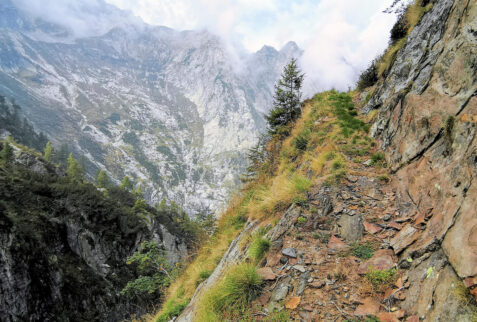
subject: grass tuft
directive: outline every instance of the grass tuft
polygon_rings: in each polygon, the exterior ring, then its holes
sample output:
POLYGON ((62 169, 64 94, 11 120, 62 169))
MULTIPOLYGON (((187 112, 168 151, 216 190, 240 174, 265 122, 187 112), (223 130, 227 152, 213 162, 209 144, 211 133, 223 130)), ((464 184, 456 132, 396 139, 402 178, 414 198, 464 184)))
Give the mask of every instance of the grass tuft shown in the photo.
POLYGON ((216 321, 224 319, 229 320, 234 320, 240 317, 247 309, 248 304, 260 295, 262 288, 263 281, 261 277, 257 272, 255 266, 250 264, 241 264, 230 269, 222 280, 213 288, 208 291, 204 296, 200 304, 198 313, 200 321, 216 321))

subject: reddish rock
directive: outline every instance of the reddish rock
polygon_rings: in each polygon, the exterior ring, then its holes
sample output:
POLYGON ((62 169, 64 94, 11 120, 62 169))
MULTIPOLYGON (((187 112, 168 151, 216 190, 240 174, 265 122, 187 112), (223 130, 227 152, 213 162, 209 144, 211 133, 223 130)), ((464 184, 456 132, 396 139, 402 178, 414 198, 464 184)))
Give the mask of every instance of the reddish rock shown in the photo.
POLYGON ((313 312, 313 310, 312 306, 308 305, 304 305, 302 309, 305 311, 309 312, 313 312))
POLYGON ((399 310, 395 312, 393 312, 393 313, 398 320, 399 318, 399 320, 404 318, 405 314, 405 311, 401 309, 402 310, 399 310))
POLYGON ((399 322, 399 320, 393 313, 387 312, 381 312, 376 315, 380 322, 399 322))
POLYGON ((366 231, 371 234, 375 234, 383 230, 382 229, 382 228, 374 224, 370 223, 366 221, 364 221, 363 224, 366 231))
POLYGON ((380 307, 379 303, 372 298, 367 298, 363 299, 363 304, 359 305, 356 309, 354 313, 356 315, 364 316, 371 315, 376 315, 379 311, 379 307, 380 307))
POLYGON ((262 280, 269 281, 274 280, 276 279, 276 275, 270 267, 264 267, 257 270, 258 274, 264 279, 262 280))
POLYGON ((473 295, 476 300, 477 303, 477 288, 473 288, 475 289, 470 290, 470 294, 473 295))
POLYGON ((332 235, 329 240, 327 247, 333 250, 342 251, 340 250, 345 250, 349 247, 345 243, 333 235, 332 235))
POLYGON ((419 322, 419 317, 416 315, 412 316, 411 316, 406 319, 406 322, 419 322))
POLYGON ((365 262, 360 265, 358 270, 358 274, 363 275, 367 273, 369 268, 372 266, 374 270, 388 270, 394 267, 395 263, 394 255, 392 250, 386 250, 382 249, 375 252, 372 258, 365 262))
POLYGON ((261 296, 257 298, 257 303, 258 303, 263 306, 264 306, 269 302, 271 295, 272 294, 268 292, 261 295, 261 296))
POLYGON ((424 223, 425 221, 425 214, 421 212, 419 212, 419 214, 418 212, 414 218, 414 225, 417 226, 418 226, 424 223))
POLYGON ((392 228, 398 230, 398 231, 402 229, 402 225, 398 224, 400 223, 394 222, 392 222, 387 225, 388 228, 392 228))
POLYGON ((288 299, 285 304, 285 308, 293 310, 297 308, 301 301, 301 298, 299 297, 292 297, 288 299))
POLYGON ((396 254, 398 254, 403 250, 413 243, 419 236, 418 230, 412 226, 413 225, 408 224, 400 231, 397 234, 390 242, 391 247, 393 248, 396 254))
POLYGON ((276 266, 280 263, 281 253, 277 252, 279 253, 269 254, 267 257, 267 265, 270 266, 276 266))
POLYGON ((474 287, 472 286, 477 286, 477 276, 473 277, 469 277, 464 280, 464 283, 467 288, 474 287))

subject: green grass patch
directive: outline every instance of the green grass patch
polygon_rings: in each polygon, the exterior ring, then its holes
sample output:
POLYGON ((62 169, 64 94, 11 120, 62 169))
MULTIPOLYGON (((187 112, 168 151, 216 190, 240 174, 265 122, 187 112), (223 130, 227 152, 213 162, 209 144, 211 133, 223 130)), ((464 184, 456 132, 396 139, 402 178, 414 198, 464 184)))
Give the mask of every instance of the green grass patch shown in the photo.
POLYGON ((362 243, 356 242, 351 245, 350 249, 350 253, 354 256, 363 259, 368 259, 372 257, 374 253, 374 248, 372 244, 368 242, 364 243, 362 243))
POLYGON ((383 152, 379 152, 371 155, 371 165, 384 165, 385 163, 385 156, 383 152))
POLYGON ((338 123, 342 130, 342 134, 347 138, 356 131, 368 131, 368 127, 366 123, 356 118, 357 112, 353 103, 350 95, 346 93, 333 93, 329 95, 329 100, 334 108, 334 113, 338 119, 338 123))
POLYGON ((172 300, 167 301, 164 305, 163 309, 163 313, 158 316, 156 320, 156 322, 167 322, 174 318, 175 317, 179 316, 187 306, 189 304, 190 300, 189 298, 183 299, 182 300, 175 298, 170 299, 172 300))
POLYGON ((270 249, 271 243, 268 239, 264 238, 261 233, 258 233, 254 235, 254 236, 248 250, 248 254, 249 258, 253 259, 254 262, 257 263, 261 260, 266 253, 270 249))
POLYGON ((376 292, 377 291, 383 291, 389 287, 391 286, 391 285, 394 281, 396 277, 396 270, 397 269, 393 268, 389 270, 375 270, 371 267, 365 277, 372 285, 376 292))
POLYGON ((205 294, 200 304, 198 313, 200 321, 236 320, 242 316, 247 309, 249 303, 260 295, 262 290, 263 282, 254 265, 248 264, 242 264, 231 268, 226 274, 224 278, 214 287, 205 294))

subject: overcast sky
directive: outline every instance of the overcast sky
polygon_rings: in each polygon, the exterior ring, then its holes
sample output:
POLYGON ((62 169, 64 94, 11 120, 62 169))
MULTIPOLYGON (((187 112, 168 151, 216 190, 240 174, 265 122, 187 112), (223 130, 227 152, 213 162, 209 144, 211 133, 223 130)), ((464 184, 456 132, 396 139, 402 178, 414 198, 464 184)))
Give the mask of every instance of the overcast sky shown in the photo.
MULTIPOLYGON (((166 26, 179 30, 205 28, 221 36, 230 45, 237 47, 242 46, 252 52, 259 50, 263 45, 271 45, 278 49, 290 40, 295 41, 305 52, 301 62, 303 68, 308 75, 308 85, 317 90, 334 87, 340 89, 345 89, 349 86, 353 86, 359 71, 366 67, 370 61, 387 47, 390 30, 395 20, 394 16, 382 13, 383 9, 390 5, 393 0, 104 0, 108 3, 131 12, 149 24, 166 26)), ((35 14, 68 24, 80 34, 86 34, 98 24, 103 28, 108 28, 108 16, 100 12, 102 0, 13 0, 35 14), (92 15, 101 17, 93 20, 92 15)), ((124 19, 115 15, 114 20, 124 19)))
POLYGON ((396 17, 381 12, 391 4, 393 0, 106 0, 112 4, 131 11, 150 24, 164 25, 177 29, 189 29, 206 28, 222 36, 229 42, 237 42, 250 51, 257 51, 265 44, 273 46, 278 49, 291 39, 306 51, 301 63, 307 74, 307 89, 312 92, 333 87, 346 90, 348 86, 353 87, 360 70, 366 67, 369 62, 387 47, 390 31, 396 17))

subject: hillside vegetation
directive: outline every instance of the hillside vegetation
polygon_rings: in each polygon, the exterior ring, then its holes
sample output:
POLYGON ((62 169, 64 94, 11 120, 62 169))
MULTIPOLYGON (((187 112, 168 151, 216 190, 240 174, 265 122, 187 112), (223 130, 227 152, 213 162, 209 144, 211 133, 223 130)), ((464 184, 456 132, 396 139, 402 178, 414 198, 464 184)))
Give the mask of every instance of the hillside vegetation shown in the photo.
POLYGON ((368 159, 377 164, 383 164, 382 157, 376 150, 373 141, 367 135, 368 126, 365 119, 359 118, 353 100, 354 92, 344 93, 331 91, 318 94, 304 103, 302 116, 293 124, 288 125, 282 132, 289 132, 288 136, 275 135, 266 145, 266 159, 262 162, 254 180, 248 183, 234 199, 229 208, 220 218, 217 231, 200 251, 197 258, 190 264, 179 279, 172 284, 166 304, 156 317, 157 321, 166 321, 180 312, 186 305, 194 293, 198 285, 213 271, 232 241, 238 236, 246 222, 256 222, 262 231, 253 235, 247 234, 242 237, 240 242, 246 249, 251 242, 248 258, 227 270, 219 283, 204 294, 198 309, 201 321, 210 321, 245 317, 249 309, 248 304, 259 295, 263 285, 261 278, 255 271, 269 246, 267 240, 262 237, 264 233, 276 225, 287 209, 294 204, 310 214, 314 211, 310 198, 313 192, 322 185, 328 186, 339 185, 346 175, 353 173, 354 164, 360 164, 368 159))

